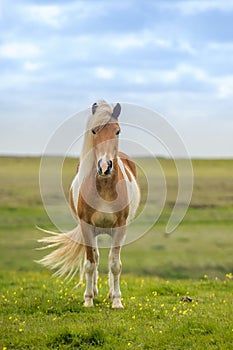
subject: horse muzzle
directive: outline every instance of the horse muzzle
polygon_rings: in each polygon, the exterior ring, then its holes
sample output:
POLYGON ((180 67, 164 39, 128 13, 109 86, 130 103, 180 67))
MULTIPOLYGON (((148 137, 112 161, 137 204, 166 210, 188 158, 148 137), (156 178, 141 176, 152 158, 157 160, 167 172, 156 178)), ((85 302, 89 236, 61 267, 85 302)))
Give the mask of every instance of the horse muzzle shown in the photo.
POLYGON ((104 176, 107 175, 111 175, 113 166, 113 164, 111 160, 105 161, 104 162, 101 158, 98 162, 98 169, 97 171, 98 175, 104 176))

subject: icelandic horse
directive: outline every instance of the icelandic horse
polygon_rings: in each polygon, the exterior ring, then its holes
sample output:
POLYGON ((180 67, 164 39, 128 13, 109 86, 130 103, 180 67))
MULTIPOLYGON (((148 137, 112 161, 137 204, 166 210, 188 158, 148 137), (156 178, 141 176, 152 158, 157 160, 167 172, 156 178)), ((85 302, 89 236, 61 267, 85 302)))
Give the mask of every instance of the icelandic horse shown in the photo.
POLYGON ((122 268, 120 257, 120 252, 125 238, 127 225, 134 217, 140 201, 140 192, 136 177, 136 167, 133 161, 125 154, 118 151, 120 129, 118 118, 122 108, 118 102, 114 107, 102 100, 92 105, 91 114, 88 120, 78 170, 70 188, 70 204, 74 215, 78 222, 77 227, 68 233, 56 233, 45 231, 51 235, 43 238, 38 241, 47 244, 46 248, 56 247, 57 248, 38 262, 57 271, 54 275, 61 276, 66 275, 71 278, 80 270, 80 281, 85 272, 86 280, 86 287, 84 295, 84 306, 93 307, 93 298, 99 293, 97 288, 99 253, 97 243, 97 235, 104 233, 111 235, 112 241, 109 256, 109 297, 112 301, 112 308, 122 309, 120 285, 120 276, 122 268))

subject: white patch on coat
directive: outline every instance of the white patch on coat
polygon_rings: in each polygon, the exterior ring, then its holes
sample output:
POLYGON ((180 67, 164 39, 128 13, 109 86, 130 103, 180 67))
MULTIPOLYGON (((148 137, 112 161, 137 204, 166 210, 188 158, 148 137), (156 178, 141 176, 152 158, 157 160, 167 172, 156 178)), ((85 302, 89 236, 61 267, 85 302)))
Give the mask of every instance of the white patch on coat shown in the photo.
POLYGON ((120 157, 117 157, 119 166, 127 186, 127 192, 129 200, 129 214, 127 220, 127 225, 134 218, 140 202, 140 191, 135 177, 132 172, 128 167, 124 165, 120 157), (131 180, 131 182, 128 177, 125 169, 127 169, 128 173, 130 174, 131 180))

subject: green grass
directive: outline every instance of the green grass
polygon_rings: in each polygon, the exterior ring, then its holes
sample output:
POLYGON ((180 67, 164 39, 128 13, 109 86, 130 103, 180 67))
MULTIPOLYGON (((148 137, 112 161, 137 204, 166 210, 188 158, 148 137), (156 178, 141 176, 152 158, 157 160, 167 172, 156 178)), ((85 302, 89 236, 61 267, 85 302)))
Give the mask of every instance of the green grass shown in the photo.
MULTIPOLYGON (((107 297, 107 249, 101 249, 99 292, 94 309, 84 309, 82 303, 84 288, 74 288, 77 279, 68 284, 62 280, 58 280, 33 260, 40 259, 44 253, 34 249, 39 246, 36 241, 42 234, 36 229, 36 225, 54 229, 41 203, 38 181, 39 158, 0 158, 0 316, 0 349, 37 349, 134 349, 233 349, 233 343, 233 258, 233 214, 233 160, 194 160, 194 191, 190 207, 180 226, 169 236, 165 235, 165 228, 177 194, 176 170, 172 161, 163 159, 159 161, 166 175, 168 191, 165 207, 158 221, 146 235, 123 248, 122 252, 123 272, 121 286, 125 310, 111 310, 107 297), (192 302, 181 301, 184 296, 191 296, 192 302)), ((72 159, 65 159, 63 171, 63 185, 66 195, 76 168, 76 161, 72 159)), ((157 176, 148 159, 140 160, 150 171, 150 177, 157 176)), ((143 193, 146 193, 146 180, 140 176, 143 193)), ((153 206, 149 213, 153 216, 153 206)))
POLYGON ((2 315, 1 330, 2 348, 13 349, 103 349, 221 349, 232 349, 233 322, 232 283, 228 277, 223 281, 205 278, 196 282, 190 281, 170 281, 152 277, 141 278, 128 275, 123 276, 121 285, 125 307, 124 311, 112 310, 106 297, 107 293, 107 278, 100 278, 99 284, 100 293, 95 302, 95 309, 85 309, 82 305, 83 288, 74 289, 74 283, 66 284, 62 280, 53 279, 46 273, 23 273, 9 272, 9 275, 0 274, 0 278, 2 286, 1 297, 1 311, 2 315), (191 298, 192 302, 186 302, 182 299, 187 296, 191 298))

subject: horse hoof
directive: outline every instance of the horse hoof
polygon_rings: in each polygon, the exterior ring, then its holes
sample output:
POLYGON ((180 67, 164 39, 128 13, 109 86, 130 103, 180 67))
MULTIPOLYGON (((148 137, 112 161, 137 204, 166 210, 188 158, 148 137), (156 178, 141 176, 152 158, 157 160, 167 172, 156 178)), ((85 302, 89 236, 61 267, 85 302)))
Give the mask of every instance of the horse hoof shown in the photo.
POLYGON ((86 298, 84 302, 84 307, 93 307, 94 306, 93 301, 93 299, 91 298, 86 298))
POLYGON ((124 309, 124 306, 122 304, 120 299, 114 299, 112 304, 112 308, 115 309, 124 309))

